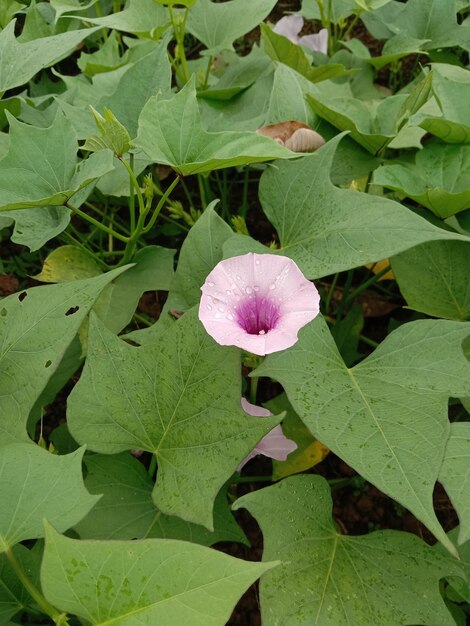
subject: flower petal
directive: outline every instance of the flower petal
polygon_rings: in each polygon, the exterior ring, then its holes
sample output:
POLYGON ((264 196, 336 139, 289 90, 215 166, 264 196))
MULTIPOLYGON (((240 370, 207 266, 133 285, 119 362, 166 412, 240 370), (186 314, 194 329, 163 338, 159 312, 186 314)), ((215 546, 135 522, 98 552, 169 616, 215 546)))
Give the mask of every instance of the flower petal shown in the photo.
POLYGON ((298 43, 303 46, 310 49, 310 50, 320 52, 326 55, 328 51, 328 29, 322 29, 316 34, 306 35, 298 38, 298 43))
POLYGON ((208 333, 221 345, 235 345, 255 354, 262 355, 286 349, 296 342, 299 329, 313 319, 319 313, 319 295, 314 285, 304 277, 297 265, 290 258, 279 255, 250 253, 221 261, 212 271, 201 288, 202 293, 199 311, 199 317, 208 333))
MULTIPOLYGON (((297 445, 294 441, 287 438, 283 433, 281 426, 279 424, 265 436, 257 445, 254 449, 242 462, 238 467, 236 471, 240 471, 247 462, 259 454, 280 461, 284 461, 290 453, 297 449, 297 445)), ((273 414, 268 410, 248 402, 245 398, 241 398, 241 402, 243 410, 250 415, 255 416, 266 417, 273 414)))
POLYGON ((301 30, 303 26, 303 17, 296 15, 290 15, 282 18, 276 23, 272 30, 276 33, 285 37, 295 44, 299 42, 298 34, 301 30))

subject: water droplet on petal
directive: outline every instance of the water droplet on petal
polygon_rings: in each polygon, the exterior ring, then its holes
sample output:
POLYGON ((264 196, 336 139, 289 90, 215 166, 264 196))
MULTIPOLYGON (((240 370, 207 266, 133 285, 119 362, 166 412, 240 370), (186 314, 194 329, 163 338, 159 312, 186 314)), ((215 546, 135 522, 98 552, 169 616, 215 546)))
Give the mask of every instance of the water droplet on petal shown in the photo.
POLYGON ((233 293, 229 290, 226 290, 226 294, 229 296, 233 293))
POLYGON ((248 286, 247 288, 246 286, 246 292, 247 294, 251 294, 253 291, 253 289, 252 288, 248 286))
POLYGON ((273 283, 272 282, 269 286, 270 291, 271 290, 274 290, 276 287, 277 286, 273 283))
POLYGON ((257 257, 255 260, 255 264, 258 265, 260 264, 260 261, 257 257))
POLYGON ((220 312, 224 312, 225 310, 225 308, 223 306, 219 306, 218 309, 220 312))
POLYGON ((265 335, 266 333, 266 331, 264 330, 260 330, 259 333, 259 335, 265 335))
POLYGON ((239 274, 238 276, 237 274, 236 279, 240 281, 241 280, 241 276, 239 274))
POLYGON ((257 292, 261 289, 260 288, 258 285, 254 285, 253 289, 255 289, 253 290, 257 292))
POLYGON ((213 287, 214 286, 214 282, 207 282, 207 284, 209 287, 213 287))
POLYGON ((228 320, 233 320, 233 315, 229 313, 230 314, 226 314, 228 315, 226 316, 228 320))
POLYGON ((212 310, 212 306, 208 304, 206 305, 208 310, 212 310))

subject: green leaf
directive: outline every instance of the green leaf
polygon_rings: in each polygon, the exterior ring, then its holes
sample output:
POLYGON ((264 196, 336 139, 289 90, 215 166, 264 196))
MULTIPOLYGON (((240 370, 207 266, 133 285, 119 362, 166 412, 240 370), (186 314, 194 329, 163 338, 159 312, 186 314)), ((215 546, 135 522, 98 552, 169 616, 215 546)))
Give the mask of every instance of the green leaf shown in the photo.
POLYGON ((386 22, 386 27, 395 33, 428 41, 423 47, 427 50, 456 46, 469 40, 464 27, 458 25, 456 11, 455 2, 442 2, 442 0, 408 0, 402 10, 397 12, 394 18, 386 22))
POLYGON ((86 490, 83 483, 81 464, 84 451, 84 447, 69 455, 60 456, 54 455, 35 445, 25 444, 11 444, 0 447, 0 490, 2 494, 2 507, 0 513, 0 553, 24 539, 35 539, 44 536, 43 520, 45 516, 63 531, 69 528, 85 516, 99 499, 99 496, 92 496, 86 490))
POLYGON ((119 37, 116 31, 113 31, 101 47, 96 51, 92 53, 82 52, 77 62, 78 67, 85 75, 90 77, 103 72, 107 72, 118 68, 124 65, 128 62, 129 53, 126 51, 121 57, 119 43, 119 37))
POLYGON ((400 192, 433 211, 434 214, 443 219, 470 207, 470 145, 449 145, 436 142, 426 144, 423 150, 417 152, 415 163, 391 164, 385 165, 377 169, 374 173, 374 183, 400 192))
POLYGON ((309 94, 307 98, 310 105, 315 113, 342 131, 350 131, 350 136, 372 154, 376 154, 388 144, 399 133, 400 111, 408 96, 401 94, 374 101, 362 101, 355 98, 322 96, 319 92, 318 96, 309 94))
MULTIPOLYGON (((83 3, 83 0, 49 0, 51 5, 55 11, 55 21, 57 22, 62 15, 66 13, 70 13, 86 11, 95 4, 96 4, 97 0, 90 0, 87 2, 83 3)), ((87 20, 88 22, 88 15, 87 20)))
POLYGON ((168 296, 159 319, 152 327, 132 332, 125 336, 142 345, 152 341, 173 322, 170 312, 185 312, 198 303, 200 299, 200 288, 209 273, 222 258, 222 247, 225 241, 234 233, 224 220, 218 216, 214 208, 218 201, 213 201, 206 209, 190 230, 180 249, 177 268, 171 282, 168 296))
POLYGON ((102 273, 100 268, 92 254, 82 248, 72 245, 66 245, 53 250, 47 257, 44 262, 42 270, 35 278, 41 282, 52 283, 57 283, 80 280, 97 276, 102 273))
POLYGON ((188 8, 192 7, 196 2, 198 0, 155 0, 156 3, 166 6, 170 6, 179 5, 188 8))
POLYGON ((86 21, 102 27, 150 37, 157 39, 162 36, 171 24, 167 9, 157 3, 153 0, 130 0, 128 6, 122 11, 102 17, 94 18, 87 17, 86 21))
POLYGON ((109 149, 118 157, 122 157, 124 153, 128 152, 130 148, 130 142, 131 138, 126 128, 120 123, 111 110, 106 107, 104 109, 104 117, 99 114, 93 107, 90 107, 93 114, 101 136, 93 136, 87 139, 82 149, 92 152, 99 151, 105 149, 109 149))
POLYGON ((276 0, 258 0, 254 2, 250 0, 232 0, 222 3, 216 3, 209 0, 199 0, 189 12, 186 27, 187 31, 202 42, 208 48, 207 54, 213 55, 225 49, 232 50, 234 41, 258 26, 262 20, 266 18, 276 3, 276 0))
POLYGON ((193 78, 180 92, 169 99, 161 96, 151 97, 143 109, 140 118, 137 138, 132 142, 133 146, 142 149, 153 162, 169 165, 175 169, 180 176, 206 172, 218 169, 280 158, 292 158, 297 155, 270 139, 250 132, 229 132, 209 133, 202 128, 193 78))
MULTIPOLYGON (((277 231, 281 246, 279 250, 268 251, 291 257, 310 280, 362 265, 378 261, 427 241, 452 239, 461 240, 466 238, 455 233, 437 228, 398 203, 379 197, 348 189, 339 189, 333 186, 328 177, 340 136, 329 142, 315 153, 292 162, 278 162, 275 168, 268 168, 261 177, 259 193, 264 212, 277 231)), ((256 245, 259 252, 267 249, 247 237, 234 236, 224 244, 224 257, 250 252, 256 245)))
POLYGON ((27 83, 34 75, 42 69, 52 65, 73 51, 80 42, 98 29, 90 28, 72 31, 38 39, 24 43, 18 43, 14 33, 16 20, 12 20, 0 34, 0 56, 2 60, 0 67, 0 93, 27 83))
MULTIPOLYGON (((327 13, 330 21, 337 24, 342 19, 349 17, 358 7, 355 0, 335 0, 330 4, 323 2, 325 6, 325 13, 327 13)), ((322 19, 320 8, 317 0, 302 0, 301 14, 307 19, 320 20, 322 19)))
POLYGON ((188 523, 177 517, 166 516, 154 506, 151 495, 154 485, 143 464, 128 453, 122 453, 118 455, 88 455, 85 460, 87 471, 85 486, 93 494, 103 494, 101 499, 88 515, 79 522, 74 528, 82 539, 122 539, 163 538, 184 540, 204 545, 210 545, 222 541, 233 541, 247 543, 244 533, 236 523, 228 506, 226 489, 222 489, 216 499, 214 510, 214 532, 212 533, 203 527, 188 523))
POLYGON ((448 143, 470 143, 470 111, 466 104, 470 96, 470 71, 455 66, 443 64, 433 64, 433 70, 432 89, 438 105, 437 113, 432 108, 428 111, 424 108, 415 115, 413 120, 428 132, 440 138, 448 143))
POLYGON ((361 536, 346 536, 338 533, 332 514, 332 500, 327 482, 321 476, 304 476, 290 477, 275 485, 246 495, 235 502, 234 509, 246 508, 256 519, 262 530, 264 546, 263 560, 282 559, 281 566, 263 576, 260 585, 260 595, 263 625, 304 626, 372 625, 389 626, 416 624, 456 626, 440 594, 439 580, 446 575, 464 576, 458 562, 438 553, 414 535, 396 531, 380 531, 361 536))
MULTIPOLYGON (((20 582, 5 555, 1 553, 0 558, 0 625, 3 626, 9 624, 9 619, 25 608, 30 610, 33 604, 33 600, 29 595, 22 583, 20 582)), ((16 558, 30 579, 36 579, 39 583, 39 575, 40 559, 39 555, 36 551, 28 549, 19 543, 12 550, 16 558)))
POLYGON ((284 64, 275 64, 271 62, 271 67, 250 87, 236 97, 227 102, 218 102, 214 100, 202 100, 201 109, 203 125, 210 131, 241 130, 256 130, 262 126, 287 120, 296 120, 315 127, 316 118, 305 100, 305 93, 314 93, 316 86, 299 74, 284 64))
POLYGON ((157 246, 147 246, 137 252, 133 260, 134 266, 110 285, 105 288, 96 303, 93 310, 108 329, 116 333, 120 332, 131 320, 134 314, 141 296, 145 291, 165 291, 169 289, 174 272, 173 265, 174 250, 157 246))
POLYGON ((4 0, 0 8, 0 26, 3 30, 12 19, 14 15, 27 5, 19 3, 15 0, 4 0))
POLYGON ((273 71, 272 62, 264 55, 260 56, 256 48, 253 52, 245 57, 241 57, 235 62, 229 65, 217 82, 205 89, 197 91, 198 98, 226 101, 231 99, 247 89, 263 76, 273 71))
POLYGON ((411 511, 449 549, 453 549, 435 515, 432 500, 433 489, 438 476, 450 430, 447 414, 448 397, 466 396, 470 385, 470 364, 464 356, 461 345, 464 338, 470 334, 470 324, 440 320, 421 320, 403 325, 389 335, 374 352, 358 365, 348 369, 340 356, 325 321, 319 316, 301 331, 299 341, 288 351, 270 355, 256 371, 256 376, 270 376, 282 384, 294 409, 315 436, 368 480, 411 511))
POLYGON ((463 422, 451 424, 450 436, 447 443, 445 454, 439 475, 439 480, 443 485, 459 517, 460 524, 458 540, 459 544, 467 542, 470 537, 470 479, 468 470, 470 459, 470 423, 463 422))
POLYGON ((133 449, 142 449, 156 454, 159 466, 153 500, 161 511, 213 529, 213 503, 217 494, 239 464, 263 437, 280 421, 279 417, 260 420, 247 415, 241 410, 240 355, 238 350, 217 345, 205 332, 193 309, 172 325, 158 341, 138 348, 133 347, 108 332, 95 318, 91 318, 88 356, 82 376, 69 397, 68 406, 68 423, 72 435, 80 443, 86 442, 91 450, 107 454, 133 449))
MULTIPOLYGON (((168 40, 166 38, 160 42, 155 44, 152 51, 127 66, 117 71, 102 75, 95 76, 91 83, 83 80, 71 86, 62 99, 58 100, 60 107, 75 129, 79 138, 87 138, 96 131, 96 126, 93 120, 93 116, 86 110, 90 104, 99 111, 109 108, 133 137, 137 132, 137 122, 142 109, 151 96, 161 92, 162 97, 169 97, 171 82, 171 68, 167 51, 168 40), (76 96, 70 98, 69 91, 76 96)), ((121 163, 120 167, 124 169, 121 163)))
POLYGON ((466 242, 452 241, 430 242, 419 246, 393 257, 391 261, 393 271, 401 292, 409 307, 431 316, 456 320, 465 320, 470 319, 470 287, 468 279, 468 269, 470 265, 470 240, 466 242))
POLYGON ((80 189, 112 169, 112 152, 105 150, 92 155, 85 161, 78 162, 76 151, 78 146, 74 131, 63 115, 58 115, 50 128, 40 128, 27 125, 10 118, 10 145, 8 154, 0 161, 0 210, 4 211, 14 209, 29 208, 33 206, 63 205, 80 189))
POLYGON ((30 209, 13 210, 0 216, 0 227, 8 226, 14 223, 14 228, 11 237, 11 241, 18 244, 26 246, 32 251, 38 250, 51 239, 55 237, 66 229, 70 221, 70 210, 65 207, 37 207, 30 209))
POLYGON ((384 46, 380 56, 370 58, 369 63, 379 70, 386 65, 409 55, 416 54, 425 54, 423 49, 430 40, 411 37, 406 34, 398 34, 387 41, 384 46))
POLYGON ((292 474, 298 473, 309 469, 323 460, 328 452, 328 449, 316 439, 295 412, 289 402, 285 393, 281 394, 263 405, 273 413, 279 413, 285 411, 286 415, 282 423, 282 429, 285 436, 289 439, 294 440, 297 444, 297 449, 290 453, 285 461, 272 460, 273 470, 272 478, 276 481, 292 474))
POLYGON ((106 284, 119 275, 126 268, 121 268, 95 278, 63 284, 37 287, 3 298, 0 303, 0 333, 2 349, 0 355, 0 429, 3 443, 11 441, 29 441, 25 427, 28 414, 47 383, 58 367, 67 348, 77 333, 89 310, 106 284))
POLYGON ((111 623, 129 625, 138 623, 143 626, 187 624, 194 626, 223 626, 227 621, 239 597, 259 576, 278 563, 256 563, 243 561, 203 546, 170 539, 150 539, 137 542, 112 541, 78 541, 61 536, 48 525, 46 532, 46 546, 41 574, 42 586, 47 600, 62 610, 85 619, 94 626, 104 626, 111 623))
POLYGON ((347 70, 343 65, 330 63, 316 67, 312 66, 302 47, 293 43, 285 37, 274 32, 270 27, 265 24, 261 24, 260 27, 265 51, 273 60, 287 65, 299 73, 312 82, 318 82, 353 73, 357 70, 347 70))

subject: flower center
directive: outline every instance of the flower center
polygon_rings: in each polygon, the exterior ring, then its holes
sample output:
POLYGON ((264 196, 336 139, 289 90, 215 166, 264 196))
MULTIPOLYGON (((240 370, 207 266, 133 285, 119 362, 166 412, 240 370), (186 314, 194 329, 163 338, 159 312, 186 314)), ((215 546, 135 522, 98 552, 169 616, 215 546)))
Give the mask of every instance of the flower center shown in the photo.
POLYGON ((256 297, 244 299, 238 306, 236 312, 236 320, 239 326, 245 330, 249 335, 263 335, 274 329, 280 317, 280 312, 278 304, 266 297, 254 296, 256 297))

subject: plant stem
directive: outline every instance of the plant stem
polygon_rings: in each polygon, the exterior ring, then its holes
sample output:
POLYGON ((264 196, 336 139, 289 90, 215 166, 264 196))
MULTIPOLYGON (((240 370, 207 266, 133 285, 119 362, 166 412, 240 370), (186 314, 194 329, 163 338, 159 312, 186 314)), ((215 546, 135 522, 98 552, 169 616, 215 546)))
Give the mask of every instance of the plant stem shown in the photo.
POLYGON ((210 74, 210 70, 212 65, 213 57, 211 56, 209 56, 205 74, 204 81, 202 88, 206 88, 207 86, 210 74))
MULTIPOLYGON (((130 230, 132 233, 135 229, 135 201, 134 184, 132 179, 130 177, 129 181, 130 185, 129 194, 129 208, 130 226, 130 230)), ((131 170, 134 171, 134 154, 131 153, 130 156, 129 165, 131 170)))
POLYGON ((54 606, 50 604, 29 578, 13 552, 12 548, 8 548, 4 553, 9 561, 12 568, 19 579, 25 588, 41 609, 41 610, 53 620, 55 624, 64 623, 65 614, 58 611, 54 606))
POLYGON ((375 274, 369 279, 345 297, 345 306, 351 302, 367 288, 374 283, 391 270, 391 266, 387 265, 386 267, 376 274, 375 274))
POLYGON ((155 454, 153 452, 152 457, 149 466, 148 470, 148 474, 152 479, 154 475, 156 470, 157 462, 157 458, 155 454))
POLYGON ((131 165, 127 163, 124 158, 120 158, 121 163, 122 163, 128 172, 130 179, 130 181, 134 188, 137 194, 139 206, 139 210, 140 214, 145 213, 145 205, 140 186, 131 165))
POLYGON ((113 229, 109 228, 86 213, 77 208, 72 206, 66 201, 65 206, 78 215, 83 219, 87 221, 108 234, 110 234, 117 239, 125 243, 128 243, 128 238, 114 231, 113 229))
POLYGON ((199 189, 201 204, 202 209, 204 210, 207 206, 206 194, 205 191, 204 182, 201 174, 197 174, 197 177, 199 189))
POLYGON ((241 476, 235 479, 230 481, 233 484, 243 483, 260 482, 272 482, 272 477, 270 476, 262 476, 258 475, 260 476, 241 476))
POLYGON ((331 302, 334 291, 339 277, 339 273, 336 273, 333 279, 333 281, 330 287, 329 287, 325 303, 325 312, 328 316, 330 310, 331 302))
POLYGON ((252 404, 256 404, 256 402, 258 383, 259 379, 257 377, 253 377, 252 379, 251 377, 250 394, 250 401, 252 404))
POLYGON ((341 319, 346 301, 347 296, 351 287, 352 282, 353 278, 354 270, 349 270, 343 292, 343 295, 336 311, 336 320, 339 321, 341 319))
POLYGON ((170 195, 180 180, 178 175, 164 193, 161 198, 150 219, 147 225, 142 229, 142 234, 147 233, 154 225, 162 208, 170 195))
POLYGON ((177 45, 177 56, 183 72, 183 82, 187 83, 190 77, 186 57, 184 46, 185 25, 188 13, 188 9, 186 7, 182 23, 178 24, 176 22, 174 12, 172 7, 170 4, 168 7, 177 45))

